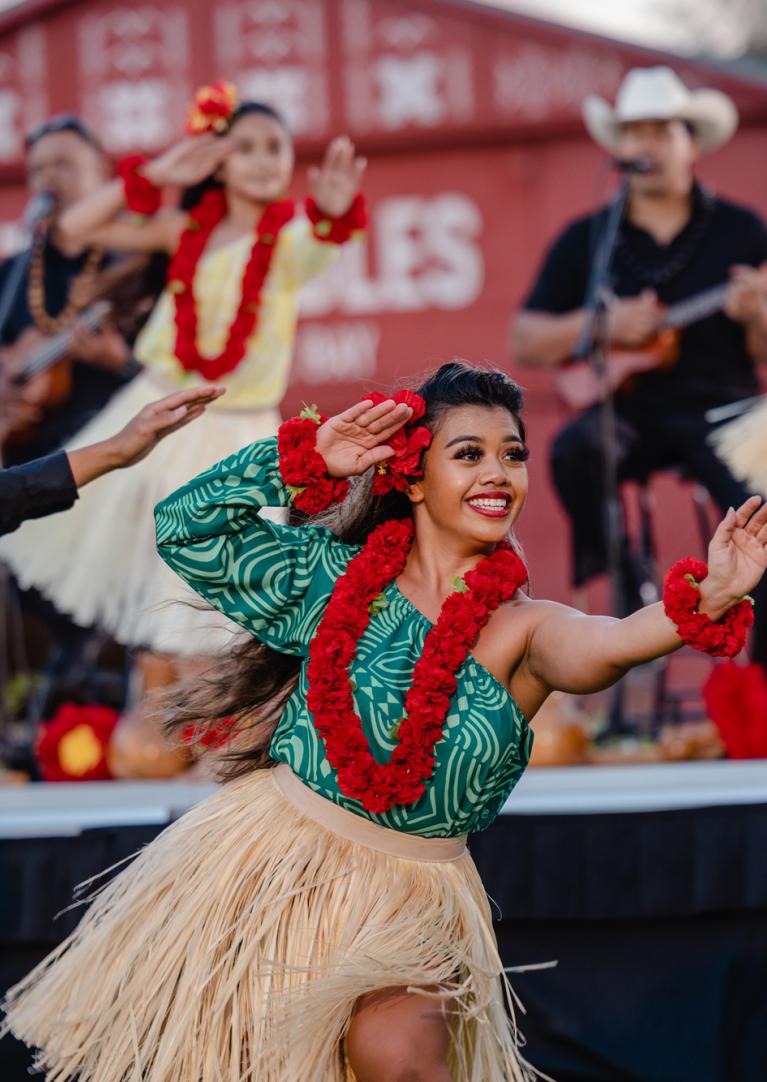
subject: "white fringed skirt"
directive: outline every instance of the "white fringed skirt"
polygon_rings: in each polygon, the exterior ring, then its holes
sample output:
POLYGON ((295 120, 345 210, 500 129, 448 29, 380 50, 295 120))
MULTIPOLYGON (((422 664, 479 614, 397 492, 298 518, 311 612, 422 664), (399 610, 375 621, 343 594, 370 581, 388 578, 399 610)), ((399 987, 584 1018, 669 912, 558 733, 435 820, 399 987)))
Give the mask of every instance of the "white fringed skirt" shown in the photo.
MULTIPOLYGON (((133 467, 113 472, 85 486, 73 508, 47 518, 30 521, 0 541, 0 558, 9 564, 22 588, 35 587, 81 626, 101 626, 122 644, 185 656, 209 656, 224 652, 231 644, 235 626, 218 613, 200 611, 198 598, 163 562, 156 552, 153 510, 156 503, 196 475, 252 441, 275 435, 280 422, 277 410, 228 410, 214 406, 185 428, 161 441, 148 457, 133 467)), ((115 435, 143 407, 170 392, 145 372, 120 391, 67 447, 72 450, 115 435)))
POLYGON ((520 1057, 510 991, 496 945, 488 902, 464 838, 426 839, 389 830, 346 811, 312 792, 284 764, 272 770, 258 770, 227 784, 166 829, 93 899, 77 930, 7 996, 5 1028, 37 1050, 36 1062, 49 1082, 335 1082, 353 1082, 355 1077, 344 1053, 344 1039, 358 998, 381 988, 404 987, 448 1001, 451 1021, 451 1066, 454 1082, 526 1082, 536 1076, 520 1057))
POLYGON ((739 417, 715 430, 710 439, 714 448, 730 469, 735 477, 744 482, 754 494, 760 494, 767 499, 767 395, 761 401, 739 417))

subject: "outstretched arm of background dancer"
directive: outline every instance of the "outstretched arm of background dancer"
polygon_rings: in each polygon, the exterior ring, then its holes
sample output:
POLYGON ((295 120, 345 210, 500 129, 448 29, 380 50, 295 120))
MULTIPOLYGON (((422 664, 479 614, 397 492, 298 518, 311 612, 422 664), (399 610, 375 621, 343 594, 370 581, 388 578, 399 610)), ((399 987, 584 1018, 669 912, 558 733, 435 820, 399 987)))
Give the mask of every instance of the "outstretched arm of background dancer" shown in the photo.
MULTIPOLYGON (((546 689, 587 694, 611 685, 632 667, 671 653, 682 645, 676 626, 666 615, 662 603, 651 605, 623 619, 588 616, 567 607, 548 602, 530 602, 540 610, 530 636, 527 659, 530 675, 546 689)), ((767 568, 767 503, 761 506, 761 498, 755 495, 736 510, 731 509, 720 523, 710 543, 708 553, 708 574, 701 584, 699 611, 716 621, 755 587, 767 568)))
MULTIPOLYGON (((91 195, 81 200, 62 213, 56 224, 59 235, 68 242, 95 245, 116 251, 164 252, 173 254, 186 221, 186 213, 176 210, 168 210, 143 218, 119 215, 126 210, 123 182, 117 179, 109 182, 91 195)), ((210 134, 185 138, 145 166, 143 172, 156 187, 194 185, 213 173, 230 152, 231 144, 227 138, 210 134)))
POLYGON ((177 431, 201 415, 210 403, 225 393, 225 388, 215 385, 208 385, 178 392, 146 406, 120 431, 108 439, 67 453, 73 477, 78 488, 112 470, 131 466, 146 457, 163 438, 177 431))
POLYGON ((131 465, 147 455, 162 438, 198 417, 209 403, 225 392, 223 388, 211 386, 179 392, 147 406, 111 439, 70 452, 61 451, 47 457, 0 471, 0 535, 12 532, 28 519, 39 518, 66 510, 76 501, 78 488, 111 470, 131 465))

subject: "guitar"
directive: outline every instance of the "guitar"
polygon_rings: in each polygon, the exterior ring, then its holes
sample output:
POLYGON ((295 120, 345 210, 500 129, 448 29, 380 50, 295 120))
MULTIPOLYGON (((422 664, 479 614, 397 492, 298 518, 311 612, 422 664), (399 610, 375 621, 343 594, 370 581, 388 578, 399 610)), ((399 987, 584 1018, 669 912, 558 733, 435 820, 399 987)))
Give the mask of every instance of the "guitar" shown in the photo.
POLYGON ((110 301, 99 300, 80 312, 69 326, 50 337, 43 336, 34 327, 27 328, 19 337, 14 345, 3 350, 0 359, 2 374, 2 398, 0 402, 0 411, 7 414, 2 427, 2 445, 18 445, 33 437, 36 425, 45 411, 56 409, 65 403, 71 391, 71 366, 59 363, 68 355, 75 329, 81 327, 89 331, 96 330, 113 309, 110 301))
MULTIPOLYGON (((620 391, 634 376, 651 370, 671 367, 678 360, 681 329, 723 309, 730 282, 714 286, 668 308, 655 338, 644 346, 633 349, 615 349, 608 352, 606 368, 606 382, 613 393, 620 391)), ((570 360, 558 371, 555 378, 555 386, 560 400, 569 408, 580 411, 600 402, 605 397, 600 382, 588 360, 570 360)))

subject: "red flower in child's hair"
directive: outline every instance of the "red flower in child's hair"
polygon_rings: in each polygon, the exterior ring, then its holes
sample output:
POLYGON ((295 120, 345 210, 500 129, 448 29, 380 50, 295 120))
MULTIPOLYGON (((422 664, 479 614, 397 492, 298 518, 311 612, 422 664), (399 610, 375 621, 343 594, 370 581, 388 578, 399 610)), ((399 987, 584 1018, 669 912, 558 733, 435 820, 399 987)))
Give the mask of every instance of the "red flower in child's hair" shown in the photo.
POLYGON ((187 133, 194 135, 210 131, 222 133, 228 129, 231 119, 238 104, 238 95, 235 86, 226 80, 220 80, 210 86, 204 86, 197 91, 187 119, 187 133))
POLYGON ((109 707, 92 704, 78 704, 69 702, 61 705, 52 719, 43 725, 37 739, 35 751, 43 779, 47 781, 97 781, 110 780, 113 776, 109 768, 107 753, 112 735, 119 717, 118 712, 109 707))
POLYGON ((363 400, 370 400, 376 405, 390 398, 398 404, 403 403, 411 407, 413 412, 409 422, 390 437, 387 444, 393 449, 394 454, 376 467, 372 491, 377 495, 383 495, 394 489, 405 492, 412 481, 423 474, 421 462, 424 451, 429 447, 432 440, 432 434, 425 426, 418 424, 425 413, 426 406, 422 397, 410 390, 402 390, 388 396, 375 391, 363 396, 363 400))

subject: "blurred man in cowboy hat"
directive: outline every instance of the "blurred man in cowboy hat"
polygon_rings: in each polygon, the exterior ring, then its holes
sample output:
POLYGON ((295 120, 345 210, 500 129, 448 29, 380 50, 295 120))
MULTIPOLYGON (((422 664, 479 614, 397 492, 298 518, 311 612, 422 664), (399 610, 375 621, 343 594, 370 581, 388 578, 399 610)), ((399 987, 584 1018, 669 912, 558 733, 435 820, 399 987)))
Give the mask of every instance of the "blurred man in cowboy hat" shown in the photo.
MULTIPOLYGON (((675 363, 641 372, 619 387, 615 399, 618 445, 615 449, 619 479, 643 479, 655 470, 680 466, 704 485, 721 508, 740 504, 747 494, 706 442, 711 427, 704 416, 709 409, 758 394, 757 364, 767 362, 767 229, 756 213, 716 196, 694 178, 697 158, 725 144, 738 126, 735 105, 717 90, 689 90, 669 67, 656 67, 629 71, 618 91, 615 106, 593 96, 583 102, 583 118, 593 140, 622 162, 640 161, 641 171, 629 173, 629 194, 612 264, 611 294, 607 301, 606 331, 611 349, 636 351, 655 341, 671 306, 723 283, 718 296, 684 318, 675 363)), ((608 208, 603 208, 566 226, 554 242, 511 330, 512 356, 523 365, 555 368, 572 358, 586 321, 585 306, 590 270, 608 208)), ((554 440, 551 459, 553 480, 572 525, 574 586, 579 586, 606 569, 600 405, 595 403, 572 419, 554 440)), ((755 653, 767 664, 767 598, 757 608, 758 633, 755 653)), ((633 570, 627 556, 626 577, 633 570)))

